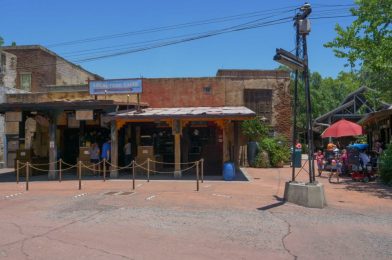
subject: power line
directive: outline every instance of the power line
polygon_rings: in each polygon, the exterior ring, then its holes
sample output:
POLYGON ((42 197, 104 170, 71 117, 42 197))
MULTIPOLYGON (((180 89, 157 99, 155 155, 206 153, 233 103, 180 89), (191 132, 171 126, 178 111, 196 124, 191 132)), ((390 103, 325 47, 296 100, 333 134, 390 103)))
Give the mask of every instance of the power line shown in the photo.
POLYGON ((95 41, 100 41, 110 39, 135 35, 165 31, 203 25, 215 23, 221 23, 223 22, 260 16, 262 14, 272 14, 284 11, 285 12, 290 12, 298 9, 293 6, 278 8, 260 11, 246 13, 229 16, 217 18, 213 18, 205 20, 202 20, 177 24, 146 29, 134 31, 122 33, 108 35, 93 37, 77 40, 69 41, 46 45, 49 47, 55 47, 68 45, 72 45, 95 41))
MULTIPOLYGON (((141 46, 140 48, 132 49, 125 51, 113 53, 109 53, 105 55, 95 56, 85 58, 77 60, 71 61, 72 62, 82 63, 87 62, 118 56, 154 49, 163 47, 197 40, 210 37, 228 33, 246 30, 275 25, 291 22, 293 17, 286 17, 282 18, 273 20, 254 24, 244 23, 248 26, 245 26, 242 24, 206 33, 191 37, 181 39, 173 41, 159 43, 152 45, 141 46)), ((312 17, 312 19, 328 19, 344 17, 352 17, 352 15, 345 15, 343 16, 332 16, 316 17, 312 17)), ((34 68, 44 66, 52 66, 57 63, 51 63, 49 64, 41 64, 33 66, 27 67, 24 68, 34 68)), ((23 69, 23 67, 18 67, 19 69, 23 69)), ((68 62, 65 59, 64 62, 68 62)))

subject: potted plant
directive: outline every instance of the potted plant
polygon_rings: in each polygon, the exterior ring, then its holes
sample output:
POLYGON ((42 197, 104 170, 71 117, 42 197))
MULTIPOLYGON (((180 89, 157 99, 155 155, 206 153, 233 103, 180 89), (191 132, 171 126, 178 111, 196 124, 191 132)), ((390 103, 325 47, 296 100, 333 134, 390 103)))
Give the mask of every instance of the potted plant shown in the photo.
POLYGON ((241 126, 242 132, 243 134, 249 138, 249 140, 247 146, 247 157, 248 163, 251 167, 255 167, 255 162, 259 149, 258 145, 258 141, 263 137, 267 136, 268 134, 268 127, 258 119, 255 119, 251 120, 247 120, 243 122, 241 126))

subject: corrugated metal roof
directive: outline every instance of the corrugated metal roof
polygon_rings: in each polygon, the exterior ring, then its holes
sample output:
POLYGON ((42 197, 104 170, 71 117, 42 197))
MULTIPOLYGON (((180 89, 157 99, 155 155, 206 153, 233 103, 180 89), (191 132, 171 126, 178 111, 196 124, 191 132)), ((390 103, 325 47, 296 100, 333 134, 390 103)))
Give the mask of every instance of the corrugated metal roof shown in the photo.
POLYGON ((253 111, 245 107, 241 106, 235 107, 189 107, 167 108, 146 108, 139 112, 135 110, 127 111, 120 111, 110 114, 119 119, 143 119, 166 118, 219 118, 240 117, 244 117, 248 118, 253 117, 256 115, 253 111))

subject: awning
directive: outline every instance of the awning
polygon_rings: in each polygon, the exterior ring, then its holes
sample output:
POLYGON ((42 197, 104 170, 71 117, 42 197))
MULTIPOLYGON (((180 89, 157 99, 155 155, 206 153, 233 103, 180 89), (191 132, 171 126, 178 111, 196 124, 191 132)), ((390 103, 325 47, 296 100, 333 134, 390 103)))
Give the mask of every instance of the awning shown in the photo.
POLYGON ((136 120, 134 121, 143 120, 149 120, 182 119, 219 119, 242 120, 252 119, 257 115, 253 111, 243 106, 227 106, 223 107, 188 107, 166 108, 146 108, 139 111, 135 110, 127 111, 119 111, 108 115, 113 116, 116 120, 125 120, 129 121, 136 120))

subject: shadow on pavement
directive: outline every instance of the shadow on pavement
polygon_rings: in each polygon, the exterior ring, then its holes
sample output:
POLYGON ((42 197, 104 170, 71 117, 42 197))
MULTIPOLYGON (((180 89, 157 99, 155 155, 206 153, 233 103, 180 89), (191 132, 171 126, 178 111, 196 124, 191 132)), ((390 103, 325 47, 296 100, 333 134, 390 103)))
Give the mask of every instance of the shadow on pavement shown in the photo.
POLYGON ((346 183, 346 185, 345 189, 352 191, 355 191, 369 194, 375 196, 379 198, 392 199, 392 188, 377 182, 370 182, 366 183, 362 182, 357 182, 351 181, 346 183))
POLYGON ((259 210, 264 211, 277 207, 284 205, 287 202, 284 199, 275 195, 274 196, 278 202, 268 205, 267 205, 263 207, 257 208, 259 210))

